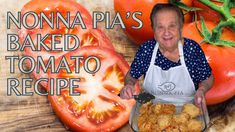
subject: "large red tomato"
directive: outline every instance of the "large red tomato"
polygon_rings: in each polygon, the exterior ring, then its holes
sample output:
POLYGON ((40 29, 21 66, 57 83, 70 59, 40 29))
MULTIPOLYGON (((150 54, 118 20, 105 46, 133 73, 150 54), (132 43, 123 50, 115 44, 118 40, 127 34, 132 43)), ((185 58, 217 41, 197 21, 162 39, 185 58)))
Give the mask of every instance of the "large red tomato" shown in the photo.
MULTIPOLYGON (((190 23, 184 24, 182 35, 185 37, 187 37, 196 41, 196 42, 200 44, 203 40, 203 38, 198 31, 196 27, 196 24, 197 23, 194 22, 190 23)), ((221 39, 227 40, 234 41, 235 41, 234 32, 232 30, 225 28, 222 30, 221 39)), ((210 21, 206 21, 206 25, 209 31, 213 31, 211 30, 216 27, 216 24, 214 22, 210 21)), ((199 29, 201 29, 201 23, 202 22, 198 21, 197 22, 199 29)))
POLYGON ((212 68, 214 77, 215 75, 215 80, 214 85, 210 91, 206 94, 207 103, 210 104, 215 104, 220 103, 226 100, 227 100, 235 95, 235 84, 234 86, 235 80, 235 59, 234 59, 230 56, 235 56, 235 48, 229 47, 221 47, 213 45, 207 44, 202 44, 201 46, 206 55, 207 59, 209 63, 212 68))
MULTIPOLYGON (((119 128, 125 124, 128 120, 132 107, 135 102, 133 99, 129 100, 121 99, 118 95, 120 91, 124 86, 124 78, 129 68, 127 62, 120 56, 113 51, 106 48, 100 47, 95 47, 84 47, 74 52, 69 52, 66 56, 70 66, 73 70, 71 74, 67 73, 64 69, 57 74, 52 74, 50 77, 55 79, 60 78, 64 78, 68 79, 73 78, 79 78, 82 80, 75 85, 79 84, 79 88, 75 88, 74 91, 82 93, 80 96, 70 96, 68 93, 68 88, 61 90, 61 95, 59 96, 56 95, 52 96, 49 95, 49 100, 51 103, 53 108, 58 116, 67 127, 74 131, 113 131, 119 128), (89 56, 95 56, 99 58, 101 62, 101 66, 99 70, 95 74, 91 74, 87 73, 84 69, 84 61, 80 61, 80 73, 75 73, 74 71, 75 61, 70 59, 72 55, 88 57, 89 56)), ((96 68, 96 64, 95 61, 89 61, 88 65, 90 69, 96 68)), ((139 85, 136 85, 136 90, 139 91, 139 85)), ((50 86, 51 84, 47 85, 50 86)))
MULTIPOLYGON (((212 21, 216 23, 218 23, 220 21, 221 15, 217 12, 213 10, 209 7, 206 5, 202 3, 198 0, 193 0, 193 6, 196 7, 203 9, 198 11, 197 10, 198 16, 198 18, 200 18, 199 16, 202 16, 205 20, 212 21)), ((217 5, 222 5, 222 3, 221 2, 211 1, 217 5)), ((235 8, 232 8, 230 11, 231 14, 235 14, 235 8)))
MULTIPOLYGON (((124 0, 114 0, 114 7, 116 12, 119 12, 126 27, 126 29, 124 30, 128 37, 134 42, 139 45, 143 43, 145 41, 153 38, 153 31, 151 26, 150 15, 151 11, 153 7, 156 3, 167 3, 170 1, 168 0, 124 0), (127 12, 132 12, 130 13, 138 12, 142 12, 142 15, 137 15, 137 18, 141 20, 143 23, 143 27, 139 29, 132 29, 132 26, 139 26, 139 23, 138 23, 131 18, 126 18, 127 14, 127 12)), ((180 1, 189 6, 193 5, 192 4, 192 1, 190 0, 182 0, 180 1)), ((187 23, 188 22, 191 20, 191 17, 189 13, 188 13, 185 18, 187 23)))
MULTIPOLYGON (((91 46, 101 46, 106 47, 111 49, 115 49, 114 48, 107 36, 101 31, 98 29, 93 29, 91 24, 92 20, 91 16, 89 13, 83 6, 76 2, 72 0, 40 0, 42 1, 36 0, 29 1, 23 8, 21 13, 23 14, 30 11, 33 11, 38 14, 43 11, 49 17, 51 12, 60 12, 65 18, 67 12, 71 13, 70 14, 71 24, 77 12, 79 12, 81 15, 85 24, 86 28, 84 29, 79 25, 78 25, 71 29, 68 29, 60 20, 59 23, 60 25, 58 30, 55 25, 55 27, 53 29, 49 27, 49 25, 44 22, 44 26, 42 30, 38 27, 32 30, 24 28, 20 29, 19 33, 21 37, 21 42, 23 42, 28 33, 31 37, 36 47, 37 41, 37 34, 41 34, 42 38, 43 37, 48 34, 62 34, 60 35, 71 34, 76 35, 79 39, 80 43, 80 47, 93 45, 91 46)), ((32 49, 28 47, 26 48, 25 49, 25 55, 27 56, 31 56, 36 60, 39 55, 43 58, 44 62, 48 61, 49 57, 53 56, 56 59, 61 56, 65 54, 70 51, 47 51, 42 48, 42 50, 40 51, 32 51, 32 49)), ((36 73, 36 68, 33 72, 33 74, 36 79, 43 78, 47 78, 49 74, 41 72, 39 73, 41 74, 36 73)), ((50 35, 48 38, 44 40, 44 42, 47 46, 51 48, 52 42, 50 35)), ((63 37, 57 39, 57 41, 61 41, 60 46, 60 47, 64 47, 64 43, 63 37)), ((31 23, 35 19, 30 19, 31 17, 27 18, 27 22, 31 23)), ((46 87, 47 86, 47 82, 41 82, 42 86, 46 87)), ((69 44, 74 46, 74 40, 72 39, 69 44)), ((54 21, 54 25, 57 22, 55 21, 54 21)), ((29 62, 27 65, 30 66, 29 62)))
MULTIPOLYGON (((207 104, 212 105, 210 104, 215 104, 220 103, 234 96, 235 94, 235 84, 234 86, 235 80, 235 59, 232 57, 235 56, 235 48, 231 47, 220 46, 216 46, 211 44, 202 43, 201 46, 212 69, 212 72, 214 76, 215 80, 214 84, 211 90, 209 90, 206 94, 206 96, 207 104)), ((185 24, 184 28, 183 29, 183 36, 194 40, 199 43, 201 43, 203 39, 200 35, 197 29, 196 30, 195 22, 189 24, 185 24)), ((221 38, 226 40, 235 41, 235 33, 227 29, 222 30, 222 34, 221 38)), ((209 21, 205 21, 207 26, 210 31, 215 25, 214 23, 209 21)), ((199 27, 201 30, 200 22, 198 22, 199 27)))

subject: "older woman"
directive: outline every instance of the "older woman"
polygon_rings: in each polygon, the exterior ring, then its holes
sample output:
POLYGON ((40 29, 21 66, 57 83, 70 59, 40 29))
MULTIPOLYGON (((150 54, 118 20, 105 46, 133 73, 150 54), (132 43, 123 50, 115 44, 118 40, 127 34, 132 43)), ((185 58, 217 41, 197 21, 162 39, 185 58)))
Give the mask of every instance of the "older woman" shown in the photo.
POLYGON ((183 102, 193 99, 189 97, 195 96, 195 100, 198 105, 202 100, 205 104, 205 93, 212 87, 213 81, 213 76, 209 65, 202 50, 198 44, 193 40, 182 37, 182 29, 184 21, 184 17, 182 11, 176 6, 169 4, 156 4, 153 9, 151 15, 151 22, 154 32, 154 39, 148 41, 141 45, 137 52, 134 60, 129 71, 126 76, 125 81, 125 88, 121 92, 121 98, 128 99, 132 98, 135 93, 134 86, 137 80, 140 76, 145 75, 143 87, 146 91, 154 95, 158 99, 166 101, 183 102))

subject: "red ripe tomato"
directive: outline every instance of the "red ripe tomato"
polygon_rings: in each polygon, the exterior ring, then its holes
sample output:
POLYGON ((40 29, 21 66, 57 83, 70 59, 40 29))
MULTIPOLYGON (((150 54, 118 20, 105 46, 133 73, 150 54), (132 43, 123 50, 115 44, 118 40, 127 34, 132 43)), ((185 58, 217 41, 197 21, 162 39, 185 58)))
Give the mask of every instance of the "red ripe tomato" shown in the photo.
MULTIPOLYGON (((74 55, 79 56, 83 56, 86 58, 89 56, 94 56, 98 57, 101 61, 101 68, 95 74, 91 74, 87 73, 84 69, 84 61, 81 61, 80 66, 80 72, 76 74, 73 70, 72 75, 62 70, 57 74, 53 74, 49 77, 56 79, 57 78, 64 78, 68 79, 73 78, 80 78, 82 82, 78 82, 79 88, 75 88, 74 91, 82 93, 80 96, 70 96, 67 89, 62 89, 60 96, 55 95, 53 96, 49 95, 49 100, 52 106, 56 113, 63 123, 73 131, 113 131, 119 128, 125 124, 128 120, 132 107, 135 103, 134 99, 129 100, 121 99, 118 95, 120 91, 124 86, 124 78, 129 68, 128 63, 120 56, 113 51, 102 47, 97 47, 90 46, 81 48, 77 51, 71 52, 65 55, 69 63, 71 69, 73 69, 75 65, 75 61, 70 59, 70 56, 74 55)), ((88 65, 91 69, 97 67, 95 61, 89 61, 88 65)), ((136 90, 139 91, 140 87, 136 84, 136 90)), ((50 86, 51 84, 47 85, 50 86)))
MULTIPOLYGON (((193 6, 196 7, 200 8, 203 10, 199 10, 197 11, 198 15, 198 19, 200 18, 199 16, 202 16, 205 20, 212 21, 216 23, 218 23, 220 20, 221 16, 220 14, 209 7, 205 5, 199 1, 197 0, 193 0, 193 6)), ((222 3, 221 2, 211 1, 214 3, 218 5, 222 5, 222 3)), ((235 8, 232 8, 230 11, 230 13, 235 14, 235 8)))
POLYGON ((207 104, 215 104, 220 103, 226 100, 227 100, 235 95, 235 84, 234 86, 235 80, 235 59, 231 57, 234 56, 235 56, 235 48, 229 47, 221 47, 208 44, 202 44, 201 46, 206 55, 206 57, 209 63, 212 68, 213 75, 215 76, 215 80, 214 85, 212 88, 206 95, 207 104))
MULTIPOLYGON (((214 76, 215 80, 213 87, 206 94, 206 98, 208 106, 209 105, 220 103, 234 96, 235 94, 235 84, 234 86, 235 80, 235 59, 232 57, 235 56, 235 48, 231 47, 220 46, 216 46, 211 44, 202 43, 201 46, 212 69, 212 72, 214 76)), ((185 24, 184 28, 183 29, 183 36, 194 40, 200 44, 203 40, 195 26, 195 22, 189 24, 185 24)), ((221 39, 229 40, 231 41, 235 41, 235 33, 227 29, 223 29, 221 39)), ((212 28, 216 26, 213 22, 207 21, 205 21, 206 25, 211 32, 212 28)), ((200 22, 198 22, 199 27, 201 30, 200 22)))
MULTIPOLYGON (((64 17, 66 16, 66 12, 70 12, 70 18, 72 22, 74 18, 74 17, 78 11, 80 13, 86 26, 86 29, 82 29, 80 25, 78 25, 71 29, 67 29, 62 23, 61 20, 59 25, 60 25, 59 29, 53 28, 55 29, 52 29, 47 25, 44 26, 43 29, 37 28, 31 30, 27 29, 24 28, 20 29, 19 33, 21 37, 21 42, 24 40, 26 35, 29 33, 36 47, 37 38, 37 34, 41 34, 42 38, 43 37, 47 34, 60 34, 62 35, 67 34, 71 34, 75 35, 79 38, 80 42, 80 47, 88 46, 92 45, 93 46, 100 46, 109 48, 113 50, 114 48, 107 36, 101 31, 98 29, 93 29, 91 24, 92 20, 91 16, 89 13, 83 6, 72 0, 40 0, 42 1, 36 0, 34 0, 29 2, 24 6, 22 10, 22 14, 27 13, 25 12, 33 11, 39 14, 40 12, 44 12, 46 15, 50 16, 51 11, 52 12, 60 12, 64 17)), ((42 49, 42 51, 32 51, 32 49, 28 47, 26 48, 25 49, 25 55, 30 56, 31 56, 36 60, 39 55, 43 58, 44 62, 48 61, 49 57, 54 56, 55 58, 56 59, 70 51, 60 51, 62 52, 48 51, 42 49)), ((36 68, 33 72, 33 74, 36 79, 42 78, 47 78, 49 74, 41 72, 40 74, 36 73, 36 68)), ((50 47, 51 47, 52 42, 51 41, 51 37, 49 37, 43 42, 50 47)), ((60 47, 61 47, 65 46, 63 44, 64 40, 62 40, 62 36, 61 38, 59 38, 61 42, 60 47)), ((43 87, 47 87, 47 82, 41 82, 41 83, 43 87)), ((70 45, 74 45, 74 40, 72 39, 70 43, 70 45)), ((29 23, 33 21, 30 18, 26 20, 28 21, 29 23)), ((25 64, 30 67, 29 63, 25 64)), ((54 24, 56 23, 54 20, 54 24)))
MULTIPOLYGON (((114 0, 114 8, 116 12, 119 12, 126 27, 126 29, 124 30, 126 34, 135 44, 140 45, 145 41, 153 38, 153 31, 151 26, 150 15, 151 11, 153 7, 156 3, 167 3, 170 1, 168 0, 134 0, 136 1, 130 0, 114 0), (137 16, 143 23, 143 24, 142 28, 138 29, 132 29, 132 26, 139 26, 139 24, 131 18, 126 18, 127 14, 127 12, 132 12, 130 13, 137 12, 142 12, 142 14, 141 16, 137 16)), ((190 0, 182 0, 180 1, 189 6, 193 5, 192 4, 192 1, 190 0)), ((191 15, 188 13, 185 18, 186 22, 190 22, 191 20, 191 15)))
MULTIPOLYGON (((184 24, 182 35, 185 37, 195 40, 196 42, 200 44, 203 40, 203 38, 199 33, 196 27, 196 23, 194 22, 190 23, 184 24)), ((235 41, 234 32, 228 29, 229 28, 225 28, 222 30, 221 39, 227 40, 234 41, 235 41)), ((213 31, 211 30, 216 27, 216 24, 211 21, 206 21, 206 25, 209 31, 213 31)), ((202 22, 198 21, 197 22, 199 29, 201 29, 201 23, 202 22)))

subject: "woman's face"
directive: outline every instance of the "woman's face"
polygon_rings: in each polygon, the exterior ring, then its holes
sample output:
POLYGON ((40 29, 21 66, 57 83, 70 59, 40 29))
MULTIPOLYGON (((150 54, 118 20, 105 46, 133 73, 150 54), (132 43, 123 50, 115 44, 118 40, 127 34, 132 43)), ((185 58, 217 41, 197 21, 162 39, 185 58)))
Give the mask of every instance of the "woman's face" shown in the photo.
POLYGON ((177 45, 181 35, 181 29, 182 31, 180 24, 178 16, 176 12, 171 10, 163 10, 159 12, 155 15, 154 22, 154 35, 155 39, 159 42, 160 46, 161 46, 166 49, 171 49, 177 47, 177 45))

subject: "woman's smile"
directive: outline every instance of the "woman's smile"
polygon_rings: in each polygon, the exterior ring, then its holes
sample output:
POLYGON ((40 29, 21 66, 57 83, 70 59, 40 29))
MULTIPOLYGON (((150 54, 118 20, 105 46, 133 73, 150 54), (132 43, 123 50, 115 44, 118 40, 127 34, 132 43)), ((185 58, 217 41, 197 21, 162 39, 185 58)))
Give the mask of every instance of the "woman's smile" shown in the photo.
POLYGON ((177 48, 178 41, 180 40, 180 36, 181 36, 179 31, 180 29, 180 23, 176 13, 173 11, 169 10, 165 10, 160 12, 155 16, 155 21, 156 21, 154 25, 155 25, 155 30, 154 28, 155 33, 154 35, 156 40, 159 42, 160 46, 161 47, 167 50, 167 49, 172 50, 172 49, 177 48))

